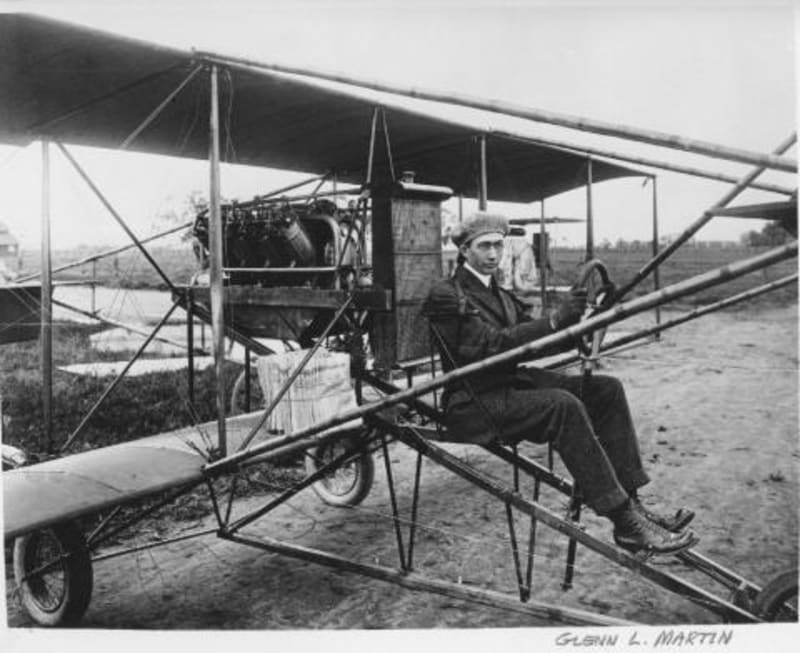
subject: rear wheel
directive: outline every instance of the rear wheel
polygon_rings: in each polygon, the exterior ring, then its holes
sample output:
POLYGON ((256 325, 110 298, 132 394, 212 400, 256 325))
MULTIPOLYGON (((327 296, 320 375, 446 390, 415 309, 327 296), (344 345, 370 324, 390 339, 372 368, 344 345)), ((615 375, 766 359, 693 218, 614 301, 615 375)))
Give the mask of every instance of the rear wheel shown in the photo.
POLYGON ((13 559, 14 573, 22 606, 36 623, 43 626, 72 626, 78 623, 87 609, 91 597, 93 577, 90 555, 81 532, 73 522, 66 522, 17 537, 14 544, 13 559))
POLYGON ((355 506, 362 502, 369 492, 374 479, 375 467, 372 455, 366 451, 359 452, 357 440, 353 437, 346 437, 324 443, 306 452, 305 464, 307 474, 314 473, 326 464, 348 451, 356 450, 350 458, 312 485, 313 490, 325 503, 335 506, 355 506))
POLYGON ((755 602, 755 614, 765 621, 776 622, 787 622, 796 623, 798 619, 798 570, 794 569, 778 575, 769 582, 758 595, 755 602))

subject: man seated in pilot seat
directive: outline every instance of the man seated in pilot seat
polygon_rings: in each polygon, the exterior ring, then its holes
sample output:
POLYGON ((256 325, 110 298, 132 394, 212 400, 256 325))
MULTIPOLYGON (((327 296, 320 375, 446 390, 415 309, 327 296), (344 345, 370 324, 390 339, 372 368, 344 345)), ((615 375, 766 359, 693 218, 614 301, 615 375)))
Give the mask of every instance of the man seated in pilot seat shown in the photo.
MULTIPOLYGON (((515 444, 523 440, 538 443, 551 442, 571 474, 582 497, 594 511, 612 521, 615 542, 629 551, 669 554, 694 546, 698 539, 686 527, 695 513, 682 508, 673 515, 661 515, 643 506, 636 491, 650 480, 643 468, 636 435, 623 386, 615 377, 593 374, 588 379, 510 363, 480 372, 447 386, 442 396, 449 439, 462 442, 515 444)), ((504 217, 479 211, 458 226, 452 238, 459 250, 459 263, 452 277, 434 284, 423 308, 431 324, 445 371, 469 364, 537 339, 576 323, 586 309, 587 291, 575 288, 550 314, 535 320, 525 314, 525 306, 507 291, 498 287, 495 278, 509 224, 504 217)))

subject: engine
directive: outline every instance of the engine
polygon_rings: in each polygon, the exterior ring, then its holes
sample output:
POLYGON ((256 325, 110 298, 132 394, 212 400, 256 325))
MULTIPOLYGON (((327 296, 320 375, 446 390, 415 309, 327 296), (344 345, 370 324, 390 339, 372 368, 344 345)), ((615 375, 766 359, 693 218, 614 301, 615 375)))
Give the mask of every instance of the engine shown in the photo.
MULTIPOLYGON (((364 212, 353 206, 344 210, 338 208, 333 202, 322 199, 308 204, 254 200, 250 202, 224 204, 221 208, 223 235, 223 265, 232 284, 271 286, 337 287, 348 286, 354 283, 363 264, 364 212)), ((207 266, 209 245, 208 211, 202 211, 196 218, 193 230, 195 241, 195 253, 202 268, 207 266)))

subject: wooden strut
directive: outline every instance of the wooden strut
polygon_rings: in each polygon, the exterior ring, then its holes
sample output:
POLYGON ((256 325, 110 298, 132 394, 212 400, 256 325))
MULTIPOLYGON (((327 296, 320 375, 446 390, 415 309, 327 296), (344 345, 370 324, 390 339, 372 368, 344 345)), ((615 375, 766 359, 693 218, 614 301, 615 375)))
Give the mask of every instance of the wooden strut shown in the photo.
POLYGON ((797 240, 751 258, 719 268, 614 306, 577 324, 552 334, 477 362, 458 368, 398 393, 364 405, 344 411, 338 415, 321 421, 314 425, 251 447, 205 466, 204 471, 212 475, 233 468, 246 459, 302 439, 326 429, 412 399, 481 371, 506 363, 516 362, 539 353, 548 348, 556 346, 656 306, 722 283, 797 255, 797 240))
POLYGON ((376 105, 373 109, 372 120, 371 124, 369 145, 367 165, 366 184, 368 187, 372 180, 374 164, 374 156, 376 140, 377 123, 379 110, 379 106, 376 105))
POLYGON ((47 452, 51 453, 53 449, 52 409, 53 393, 53 371, 52 302, 51 238, 51 185, 50 142, 42 139, 41 220, 41 275, 42 279, 41 296, 41 323, 40 328, 43 416, 47 452))
POLYGON ((631 626, 635 623, 565 606, 558 606, 542 602, 534 601, 524 604, 505 594, 457 583, 428 578, 418 573, 392 569, 381 566, 362 563, 329 553, 265 537, 256 538, 219 533, 221 538, 263 550, 327 566, 338 570, 393 583, 411 590, 424 591, 506 610, 564 624, 604 626, 631 626))
MULTIPOLYGON (((555 474, 550 470, 530 458, 514 453, 497 444, 482 446, 486 450, 517 468, 521 469, 534 478, 535 486, 535 492, 534 503, 538 502, 538 484, 542 482, 568 497, 573 495, 574 485, 570 480, 555 474)), ((703 573, 730 590, 744 588, 751 594, 757 594, 762 588, 732 571, 714 562, 693 550, 689 550, 678 553, 678 558, 687 565, 703 573)))
MULTIPOLYGON (((652 186, 652 256, 654 260, 658 256, 659 240, 658 200, 657 185, 657 177, 654 176, 650 178, 652 186)), ((660 271, 658 267, 653 270, 653 287, 655 291, 661 289, 660 271)), ((656 307, 655 312, 656 324, 661 323, 661 311, 660 307, 656 307)))
MULTIPOLYGON (((535 482, 533 502, 524 499, 518 490, 510 489, 419 436, 413 426, 401 426, 376 414, 371 417, 372 438, 391 436, 398 438, 417 451, 417 472, 412 510, 411 528, 416 527, 416 507, 418 497, 420 458, 424 455, 504 502, 512 527, 511 534, 521 601, 530 601, 532 544, 529 544, 528 582, 522 582, 517 546, 510 514, 513 507, 530 516, 532 534, 537 520, 621 565, 639 573, 652 582, 730 620, 745 622, 759 621, 755 615, 698 587, 644 562, 640 557, 629 554, 590 535, 570 521, 562 519, 538 503, 539 482, 544 481, 562 493, 571 494, 573 486, 568 480, 553 474, 537 463, 498 445, 489 445, 484 448, 533 476, 535 482)), ((274 540, 255 540, 235 535, 238 531, 343 462, 352 451, 333 461, 312 478, 308 478, 261 509, 241 519, 231 527, 220 529, 218 535, 222 538, 328 565, 341 570, 351 571, 393 582, 398 578, 413 578, 411 556, 413 529, 407 556, 403 554, 402 538, 398 536, 401 554, 400 571, 378 566, 362 567, 359 563, 315 550, 283 544, 274 540)), ((683 562, 731 588, 745 588, 751 595, 760 591, 759 587, 697 553, 690 551, 678 554, 683 562)), ((491 603, 499 607, 519 608, 521 604, 511 603, 508 595, 494 594, 491 603)), ((412 588, 430 590, 443 582, 447 587, 454 585, 445 581, 422 579, 422 586, 412 588)), ((393 501, 393 514, 397 532, 399 515, 393 501)), ((543 604, 532 602, 531 607, 536 611, 543 604)), ((393 480, 389 474, 390 492, 393 488, 393 480)))
POLYGON ((593 133, 647 143, 653 145, 734 161, 767 167, 793 173, 797 171, 797 161, 791 158, 757 153, 738 148, 733 148, 701 140, 685 138, 680 136, 654 130, 648 130, 528 107, 512 103, 485 99, 454 93, 444 93, 410 87, 404 87, 309 69, 265 63, 246 58, 222 56, 208 51, 198 51, 196 57, 207 62, 253 70, 280 72, 327 80, 397 95, 473 108, 593 133))
POLYGON ((225 338, 224 327, 223 287, 223 238, 220 191, 220 157, 218 70, 217 65, 212 65, 210 69, 209 153, 209 219, 208 223, 209 245, 209 283, 212 336, 212 350, 214 357, 216 388, 215 396, 219 449, 223 456, 227 454, 227 436, 225 415, 226 411, 224 349, 225 338))
POLYGON ((502 501, 526 514, 535 516, 539 521, 620 565, 639 573, 648 580, 726 618, 742 622, 759 622, 758 618, 745 610, 671 574, 661 571, 640 558, 602 541, 586 532, 569 520, 565 520, 541 505, 527 500, 518 493, 498 484, 495 480, 417 434, 413 427, 401 427, 377 416, 376 421, 385 432, 391 433, 406 444, 457 475, 502 501))
POLYGON ((381 445, 384 462, 392 512, 392 517, 400 562, 400 568, 404 571, 410 571, 410 566, 407 562, 403 540, 400 520, 396 497, 395 486, 390 457, 387 444, 386 437, 382 435, 381 440, 381 445))

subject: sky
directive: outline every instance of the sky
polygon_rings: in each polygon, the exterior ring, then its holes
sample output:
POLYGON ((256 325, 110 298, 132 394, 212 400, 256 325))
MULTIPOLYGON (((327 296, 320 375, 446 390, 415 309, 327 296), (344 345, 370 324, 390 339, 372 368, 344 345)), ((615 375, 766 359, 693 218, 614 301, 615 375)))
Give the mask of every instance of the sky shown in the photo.
MULTIPOLYGON (((0 0, 0 11, 30 11, 166 45, 207 50, 345 74, 392 84, 453 92, 665 132, 768 153, 793 130, 797 121, 795 16, 790 2, 512 2, 417 0, 259 2, 240 0, 225 2, 17 2, 0 0)), ((152 234, 160 214, 181 209, 192 190, 208 191, 208 163, 77 147, 72 152, 138 235, 152 234)), ((59 154, 52 156, 52 247, 124 245, 126 237, 59 154)), ((40 240, 41 148, 36 143, 26 148, 0 147, 0 217, 25 248, 37 249, 40 240)), ((418 103, 424 110, 465 122, 743 175, 748 166, 476 111, 418 103)), ((595 242, 650 238, 652 189, 639 178, 598 183, 594 188, 595 242)), ((727 191, 728 184, 660 171, 658 185, 661 235, 677 234, 727 191)), ((222 172, 222 195, 244 200, 304 176, 226 164, 222 172)), ((762 222, 717 218, 698 235, 703 239, 737 239, 745 231, 762 228, 762 222)), ((579 190, 546 200, 547 215, 585 217, 585 191, 579 190)), ((562 226, 552 230, 557 243, 582 244, 584 226, 562 226)), ((539 216, 540 205, 506 206, 491 202, 489 208, 517 216, 539 216)), ((795 188, 795 176, 769 171, 761 178, 795 188)), ((737 203, 777 200, 772 194, 748 190, 737 203)))

